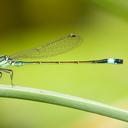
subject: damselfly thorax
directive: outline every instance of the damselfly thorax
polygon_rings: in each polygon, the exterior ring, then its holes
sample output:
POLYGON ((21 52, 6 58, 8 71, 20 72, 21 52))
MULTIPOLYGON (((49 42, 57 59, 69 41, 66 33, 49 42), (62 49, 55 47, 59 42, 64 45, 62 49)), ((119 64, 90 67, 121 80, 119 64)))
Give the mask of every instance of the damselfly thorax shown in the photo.
POLYGON ((44 58, 61 54, 73 49, 81 44, 81 40, 79 35, 75 34, 69 34, 56 40, 52 42, 44 44, 42 46, 35 48, 19 52, 16 53, 9 56, 5 55, 0 56, 0 78, 2 77, 2 73, 4 72, 10 74, 11 82, 12 87, 13 85, 13 70, 9 69, 8 68, 8 67, 15 66, 21 66, 29 64, 85 64, 89 63, 94 64, 100 63, 109 64, 122 64, 123 62, 123 60, 121 59, 115 59, 111 58, 107 59, 94 60, 90 60, 86 61, 87 60, 81 61, 22 61, 24 60, 30 58, 28 59, 44 58))

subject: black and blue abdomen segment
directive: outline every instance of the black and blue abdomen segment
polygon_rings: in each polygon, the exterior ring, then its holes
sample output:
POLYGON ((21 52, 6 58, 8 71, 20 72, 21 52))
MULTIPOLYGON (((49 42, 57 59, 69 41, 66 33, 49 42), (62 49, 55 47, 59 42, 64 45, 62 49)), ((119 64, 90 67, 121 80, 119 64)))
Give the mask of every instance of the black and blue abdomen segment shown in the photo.
POLYGON ((95 63, 101 63, 114 64, 123 64, 123 59, 119 59, 109 58, 108 59, 96 60, 92 62, 95 63))

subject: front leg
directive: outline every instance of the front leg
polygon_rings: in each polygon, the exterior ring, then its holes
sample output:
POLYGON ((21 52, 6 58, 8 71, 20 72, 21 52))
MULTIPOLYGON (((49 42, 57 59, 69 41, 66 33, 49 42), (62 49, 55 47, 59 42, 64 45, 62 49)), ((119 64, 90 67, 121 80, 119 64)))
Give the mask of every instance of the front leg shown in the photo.
POLYGON ((14 84, 13 83, 13 70, 9 69, 0 68, 0 79, 2 76, 2 72, 6 73, 10 75, 11 82, 12 88, 14 84))

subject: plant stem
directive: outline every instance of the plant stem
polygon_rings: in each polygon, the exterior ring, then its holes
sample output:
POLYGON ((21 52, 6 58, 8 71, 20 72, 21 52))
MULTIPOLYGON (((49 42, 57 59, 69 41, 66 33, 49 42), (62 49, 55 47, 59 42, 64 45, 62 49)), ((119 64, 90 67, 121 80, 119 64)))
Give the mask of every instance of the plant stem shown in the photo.
POLYGON ((105 116, 120 120, 128 122, 128 111, 118 108, 103 104, 104 103, 99 103, 91 100, 80 98, 81 97, 72 96, 64 94, 51 91, 42 90, 31 88, 25 87, 15 86, 12 88, 11 86, 1 85, 0 88, 0 97, 13 98, 29 100, 40 102, 48 103, 58 105, 67 107, 85 111, 89 112, 94 113, 105 116))

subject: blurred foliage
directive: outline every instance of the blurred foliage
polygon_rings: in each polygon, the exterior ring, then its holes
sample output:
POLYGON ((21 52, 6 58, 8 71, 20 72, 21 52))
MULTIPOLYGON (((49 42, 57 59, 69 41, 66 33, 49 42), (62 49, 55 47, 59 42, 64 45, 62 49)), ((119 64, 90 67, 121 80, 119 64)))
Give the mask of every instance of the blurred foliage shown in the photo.
MULTIPOLYGON (((11 67, 14 71, 14 83, 20 85, 25 85, 37 88, 52 90, 100 101, 105 103, 112 104, 116 101, 126 99, 128 96, 127 92, 128 88, 128 84, 127 80, 128 72, 127 58, 128 46, 128 0, 122 0, 81 0, 77 1, 71 0, 52 0, 54 1, 46 0, 39 0, 35 1, 29 0, 0 0, 0 53, 3 54, 9 54, 21 50, 34 47, 40 45, 44 42, 48 42, 68 33, 73 32, 80 34, 83 40, 83 44, 79 48, 75 49, 68 53, 56 57, 52 57, 44 60, 77 60, 100 59, 110 57, 116 57, 123 58, 125 61, 124 65, 37 65, 18 67, 11 67)), ((62 107, 51 105, 31 102, 27 101, 1 98, 0 103, 0 128, 47 128, 69 128, 83 117, 87 122, 89 118, 87 113, 62 107)), ((10 83, 8 76, 4 75, 0 83, 10 83)), ((85 124, 84 127, 88 127, 85 124)), ((75 128, 75 125, 72 126, 75 128)))
POLYGON ((115 0, 103 0, 105 1, 100 0, 96 1, 98 0, 91 0, 92 2, 92 4, 96 5, 96 6, 101 8, 102 9, 111 13, 118 16, 127 21, 128 21, 128 4, 127 0, 117 0, 119 1, 115 0))
POLYGON ((7 32, 10 30, 17 29, 37 28, 42 28, 44 27, 48 29, 48 28, 53 26, 56 27, 60 27, 70 26, 78 24, 82 22, 82 20, 85 25, 85 21, 87 21, 94 16, 92 13, 98 9, 101 9, 110 12, 114 15, 120 16, 121 17, 126 20, 128 20, 128 2, 125 0, 118 0, 120 1, 112 0, 114 1, 108 0, 103 0, 105 1, 99 0, 81 0, 77 1, 71 0, 64 0, 66 1, 60 0, 55 0, 53 1, 47 0, 48 1, 42 0, 33 1, 29 0, 18 0, 20 1, 15 0, 9 1, 11 0, 1 0, 0 3, 0 19, 1 17, 0 24, 0 33, 7 32))

